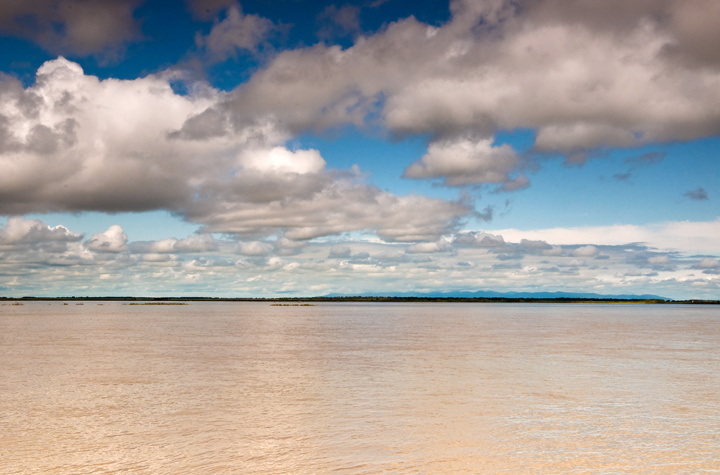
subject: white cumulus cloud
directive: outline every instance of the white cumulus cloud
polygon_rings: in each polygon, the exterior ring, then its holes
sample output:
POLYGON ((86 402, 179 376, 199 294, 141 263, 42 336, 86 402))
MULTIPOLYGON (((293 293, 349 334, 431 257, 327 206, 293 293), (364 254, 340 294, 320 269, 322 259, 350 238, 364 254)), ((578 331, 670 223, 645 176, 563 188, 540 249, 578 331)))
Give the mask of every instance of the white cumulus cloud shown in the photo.
POLYGON ((444 178, 444 184, 452 186, 474 184, 504 184, 511 187, 515 180, 510 175, 517 167, 518 159, 514 150, 508 145, 493 146, 492 141, 488 139, 475 140, 467 138, 461 138, 452 140, 443 140, 431 143, 426 154, 419 160, 410 165, 405 171, 404 176, 412 178, 444 178))
POLYGON ((12 78, 0 78, 0 180, 0 213, 11 214, 94 210, 108 212, 165 209, 203 226, 209 232, 261 235, 283 235, 296 240, 351 231, 370 230, 389 240, 432 240, 453 229, 460 217, 472 211, 461 203, 415 196, 397 196, 356 181, 356 172, 336 173, 325 169, 325 162, 317 150, 290 150, 283 145, 289 137, 273 118, 256 118, 243 122, 231 121, 212 110, 224 102, 224 94, 198 83, 190 84, 189 95, 175 94, 170 83, 179 78, 167 73, 131 80, 100 79, 84 73, 80 65, 61 58, 45 63, 38 71, 36 83, 26 89, 12 78))
POLYGON ((53 227, 47 225, 41 221, 36 219, 27 219, 17 216, 13 216, 8 219, 6 226, 0 229, 0 245, 16 245, 37 243, 58 242, 76 242, 82 239, 82 235, 70 231, 65 227, 60 225, 53 227))
POLYGON ((128 238, 123 229, 120 225, 112 225, 105 232, 92 235, 85 243, 88 249, 100 252, 114 252, 112 253, 122 252, 128 250, 128 238))

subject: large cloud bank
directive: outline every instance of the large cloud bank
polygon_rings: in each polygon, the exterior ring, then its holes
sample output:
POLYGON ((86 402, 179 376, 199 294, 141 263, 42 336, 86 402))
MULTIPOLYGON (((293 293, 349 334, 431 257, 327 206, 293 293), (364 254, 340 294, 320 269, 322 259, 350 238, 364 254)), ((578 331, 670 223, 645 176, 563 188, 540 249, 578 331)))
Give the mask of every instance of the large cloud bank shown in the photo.
MULTIPOLYGON (((286 149, 287 140, 299 132, 343 126, 380 127, 395 135, 424 134, 431 138, 427 154, 406 168, 405 177, 441 180, 451 186, 489 184, 507 192, 530 185, 515 151, 508 145, 493 144, 497 130, 530 129, 535 131, 534 151, 565 154, 568 160, 580 160, 595 149, 711 136, 720 133, 720 55, 716 50, 720 19, 717 3, 703 0, 622 2, 493 1, 455 0, 450 3, 452 18, 437 28, 407 17, 374 34, 358 37, 349 49, 323 44, 282 52, 235 90, 225 94, 199 83, 189 84, 190 94, 178 95, 171 88, 179 73, 157 74, 134 80, 101 80, 85 74, 78 65, 62 58, 46 63, 38 71, 36 84, 29 88, 6 76, 0 84, 0 212, 7 215, 34 212, 95 210, 111 212, 167 209, 214 232, 256 234, 287 232, 299 239, 370 228, 389 240, 435 239, 449 230, 470 210, 463 204, 418 197, 399 197, 358 182, 350 172, 331 172, 317 151, 286 149), (407 218, 400 228, 392 221, 401 215, 407 218)), ((232 54, 233 48, 253 49, 270 25, 253 16, 253 38, 226 38, 219 23, 201 43, 221 55, 232 54)), ((235 6, 230 7, 227 23, 251 21, 235 6)), ((221 27, 234 34, 238 28, 221 27)))
MULTIPOLYGON (((446 177, 446 184, 475 183, 505 183, 508 188, 518 187, 510 153, 487 148, 443 168, 434 157, 444 149, 465 148, 469 139, 479 149, 498 130, 535 129, 535 151, 565 154, 569 160, 582 160, 588 151, 606 147, 629 147, 655 142, 695 139, 720 133, 720 55, 714 47, 720 40, 720 12, 717 3, 704 0, 674 1, 603 2, 513 1, 454 0, 451 4, 452 20, 438 28, 410 18, 395 22, 377 34, 359 37, 351 48, 323 45, 283 52, 213 110, 235 125, 273 118, 289 133, 348 124, 381 126, 396 134, 429 134, 434 140, 428 157, 408 168, 408 177, 446 177), (458 177, 460 168, 468 172, 458 177)), ((184 127, 189 135, 211 137, 219 131, 201 131, 190 122, 184 127)))
POLYGON ((0 212, 4 214, 94 211, 112 212, 166 209, 204 226, 210 232, 258 235, 285 233, 294 240, 352 231, 373 230, 387 240, 433 239, 452 229, 459 218, 470 210, 464 204, 416 196, 399 197, 357 181, 355 172, 330 171, 317 150, 289 150, 283 144, 290 136, 269 118, 238 126, 227 122, 226 118, 212 111, 226 100, 223 94, 203 84, 192 84, 190 95, 175 94, 171 83, 180 79, 169 75, 153 75, 134 80, 102 80, 85 74, 77 64, 61 58, 44 64, 38 71, 36 84, 26 90, 13 78, 5 78, 0 85, 0 212), (213 137, 197 138, 203 130, 211 131, 213 137))

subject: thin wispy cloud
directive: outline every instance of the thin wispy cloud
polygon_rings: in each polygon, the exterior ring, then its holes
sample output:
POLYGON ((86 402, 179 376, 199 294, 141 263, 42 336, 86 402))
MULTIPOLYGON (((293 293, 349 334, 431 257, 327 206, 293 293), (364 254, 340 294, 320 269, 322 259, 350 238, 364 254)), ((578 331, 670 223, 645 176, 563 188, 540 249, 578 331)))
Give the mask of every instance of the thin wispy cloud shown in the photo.
POLYGON ((702 187, 698 187, 697 189, 691 190, 685 193, 684 195, 692 200, 699 201, 704 201, 709 199, 706 190, 702 187))

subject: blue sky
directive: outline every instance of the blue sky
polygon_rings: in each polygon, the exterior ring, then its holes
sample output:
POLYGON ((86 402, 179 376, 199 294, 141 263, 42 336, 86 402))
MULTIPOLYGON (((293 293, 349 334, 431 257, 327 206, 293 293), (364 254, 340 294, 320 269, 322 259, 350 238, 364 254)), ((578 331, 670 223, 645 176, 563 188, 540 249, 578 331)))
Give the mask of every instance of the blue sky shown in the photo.
POLYGON ((478 290, 595 292, 601 294, 654 294, 674 298, 720 298, 720 172, 720 5, 700 0, 561 2, 554 0, 454 0, 450 2, 273 0, 95 1, 68 0, 63 2, 3 2, 0 12, 0 296, 120 295, 305 296, 341 293, 478 290))

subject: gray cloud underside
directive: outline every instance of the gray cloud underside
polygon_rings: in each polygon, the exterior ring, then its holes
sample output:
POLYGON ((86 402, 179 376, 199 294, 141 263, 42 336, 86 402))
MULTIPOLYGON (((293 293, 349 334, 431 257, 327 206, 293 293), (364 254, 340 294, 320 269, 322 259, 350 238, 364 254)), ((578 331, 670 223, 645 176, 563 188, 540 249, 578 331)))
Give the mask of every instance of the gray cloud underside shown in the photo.
POLYGON ((261 203, 240 200, 226 190, 224 198, 196 202, 185 211, 187 218, 195 222, 204 223, 205 232, 237 233, 246 235, 269 234, 284 229, 286 237, 296 240, 304 240, 326 235, 368 229, 374 229, 380 237, 388 241, 410 241, 429 240, 452 231, 457 227, 457 219, 471 210, 461 203, 415 196, 399 197, 370 186, 354 184, 342 181, 333 181, 329 186, 317 189, 309 197, 286 195, 283 199, 261 203))

